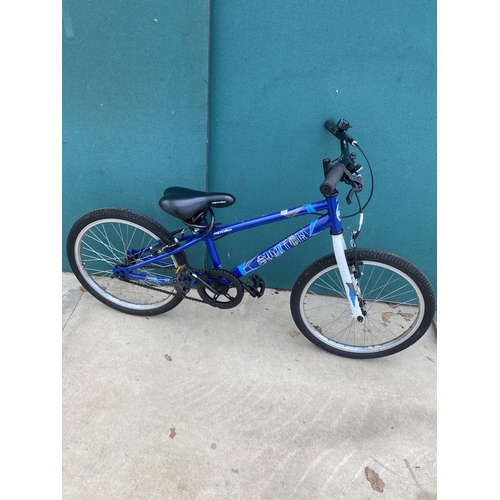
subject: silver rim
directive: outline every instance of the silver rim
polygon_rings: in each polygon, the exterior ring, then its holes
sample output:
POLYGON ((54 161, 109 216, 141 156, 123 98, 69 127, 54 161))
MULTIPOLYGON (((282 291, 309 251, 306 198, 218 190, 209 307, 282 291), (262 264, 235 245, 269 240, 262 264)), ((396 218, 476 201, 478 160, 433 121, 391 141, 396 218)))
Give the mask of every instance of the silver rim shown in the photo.
POLYGON ((360 323, 353 318, 344 290, 337 264, 332 266, 313 277, 304 288, 300 300, 300 310, 301 316, 309 332, 319 340, 332 348, 354 353, 366 353, 370 351, 384 351, 396 347, 414 334, 422 322, 424 299, 418 287, 412 279, 404 273, 388 265, 363 259, 363 265, 360 266, 362 274, 359 284, 367 312, 364 323, 360 323))
MULTIPOLYGON (((162 307, 173 299, 173 295, 168 295, 152 287, 146 279, 138 282, 148 288, 125 282, 113 277, 112 271, 115 265, 123 262, 128 252, 157 245, 158 239, 155 234, 135 223, 118 219, 108 218, 99 220, 88 225, 80 232, 75 242, 75 256, 78 269, 85 279, 88 285, 102 297, 118 305, 131 309, 142 310, 162 307)), ((159 277, 172 276, 177 264, 176 260, 172 257, 164 265, 149 269, 141 268, 140 273, 144 273, 149 277, 159 277)))

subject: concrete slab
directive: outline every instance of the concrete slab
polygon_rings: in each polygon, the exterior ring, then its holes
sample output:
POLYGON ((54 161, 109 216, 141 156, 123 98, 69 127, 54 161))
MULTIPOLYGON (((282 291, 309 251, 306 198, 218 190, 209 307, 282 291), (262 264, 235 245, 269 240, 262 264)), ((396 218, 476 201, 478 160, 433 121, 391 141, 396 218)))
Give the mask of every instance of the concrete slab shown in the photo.
POLYGON ((297 332, 289 311, 289 292, 270 290, 259 300, 246 296, 238 308, 224 311, 186 301, 168 313, 153 317, 136 317, 118 313, 81 291, 74 277, 66 272, 63 276, 63 296, 67 313, 63 315, 63 499, 246 499, 435 499, 437 490, 436 449, 436 333, 433 327, 416 345, 392 357, 366 361, 345 359, 322 351, 297 332))
POLYGON ((62 325, 63 329, 77 305, 83 293, 83 290, 78 281, 72 273, 62 273, 62 325))

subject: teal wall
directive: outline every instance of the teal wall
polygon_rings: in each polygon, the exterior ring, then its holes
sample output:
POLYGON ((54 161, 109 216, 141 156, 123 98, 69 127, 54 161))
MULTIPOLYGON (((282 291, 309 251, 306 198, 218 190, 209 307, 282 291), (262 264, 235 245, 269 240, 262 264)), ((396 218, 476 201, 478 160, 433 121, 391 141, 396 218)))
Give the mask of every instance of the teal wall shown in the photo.
MULTIPOLYGON (((321 198, 318 189, 322 179, 322 158, 338 156, 338 142, 322 126, 326 119, 347 118, 354 126, 352 133, 370 159, 375 171, 375 194, 367 210, 359 245, 384 249, 405 256, 423 269, 435 286, 436 232, 436 6, 434 1, 330 1, 238 1, 213 2, 213 26, 211 60, 210 164, 209 189, 226 189, 237 197, 237 203, 223 219, 227 221, 275 211, 321 198)), ((318 257, 331 247, 326 233, 309 245, 303 245, 262 270, 269 285, 290 288, 304 264, 318 257)), ((262 248, 262 240, 272 244, 288 231, 273 236, 274 227, 252 230, 253 239, 248 240, 249 233, 220 241, 226 252, 237 263, 262 248)), ((356 228, 357 219, 347 219, 345 226, 356 228)), ((352 209, 344 204, 344 214, 352 213, 352 209)), ((368 178, 366 167, 362 173, 368 178)))
MULTIPOLYGON (((168 218, 157 205, 165 187, 173 184, 190 185, 197 189, 206 189, 207 120, 208 112, 208 30, 209 8, 208 0, 173 1, 153 0, 142 2, 135 0, 87 0, 83 2, 64 0, 63 11, 63 240, 74 221, 89 210, 106 206, 127 207, 158 219, 168 225, 177 222, 168 218)), ((68 269, 65 252, 63 248, 63 268, 68 269)))
MULTIPOLYGON (((156 206, 164 187, 174 184, 232 192, 238 200, 233 207, 217 211, 218 221, 226 223, 276 211, 319 199, 323 157, 337 157, 339 143, 322 127, 325 119, 347 118, 354 126, 352 133, 369 156, 375 171, 375 194, 366 212, 360 246, 379 248, 399 254, 421 267, 436 288, 436 1, 391 0, 380 2, 325 0, 307 1, 220 0, 212 2, 210 61, 208 57, 209 7, 206 2, 113 2, 103 7, 95 0, 93 9, 69 3, 74 36, 64 38, 64 187, 63 196, 66 230, 77 215, 97 206, 124 205, 154 217, 170 228, 179 227, 156 206), (208 163, 205 159, 207 132, 209 136, 208 163)), ((220 251, 226 268, 231 268, 289 233, 298 221, 288 221, 282 225, 259 228, 220 240, 220 251)), ((331 249, 329 237, 326 233, 261 269, 268 286, 289 288, 305 265, 331 249)), ((345 228, 357 229, 357 218, 345 219, 345 228)), ((354 209, 343 205, 344 215, 354 209)), ((363 173, 368 185, 368 168, 363 173)))

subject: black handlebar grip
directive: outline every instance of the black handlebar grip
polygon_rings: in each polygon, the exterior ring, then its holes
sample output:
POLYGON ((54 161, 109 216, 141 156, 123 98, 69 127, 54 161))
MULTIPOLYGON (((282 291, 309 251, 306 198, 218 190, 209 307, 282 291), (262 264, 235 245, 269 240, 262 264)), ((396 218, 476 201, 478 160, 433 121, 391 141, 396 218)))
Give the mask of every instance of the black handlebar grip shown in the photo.
POLYGON ((328 120, 324 123, 324 127, 333 134, 336 127, 336 125, 332 120, 328 120))
POLYGON ((320 191, 323 196, 328 196, 332 194, 335 190, 338 183, 341 179, 344 174, 345 169, 344 165, 340 162, 335 162, 329 171, 324 180, 320 186, 320 191))

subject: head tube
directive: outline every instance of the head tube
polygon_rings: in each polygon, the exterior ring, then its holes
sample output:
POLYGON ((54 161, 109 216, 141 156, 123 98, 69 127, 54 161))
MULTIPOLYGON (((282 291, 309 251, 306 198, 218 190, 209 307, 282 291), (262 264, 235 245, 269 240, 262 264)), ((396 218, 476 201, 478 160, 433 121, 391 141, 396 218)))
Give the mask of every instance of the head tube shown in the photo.
POLYGON ((340 210, 337 193, 335 195, 327 197, 326 199, 328 207, 328 211, 330 218, 331 224, 331 228, 330 230, 331 234, 341 234, 343 231, 341 220, 340 210))

